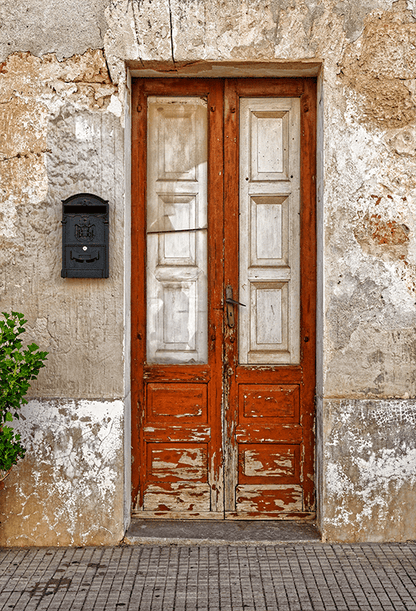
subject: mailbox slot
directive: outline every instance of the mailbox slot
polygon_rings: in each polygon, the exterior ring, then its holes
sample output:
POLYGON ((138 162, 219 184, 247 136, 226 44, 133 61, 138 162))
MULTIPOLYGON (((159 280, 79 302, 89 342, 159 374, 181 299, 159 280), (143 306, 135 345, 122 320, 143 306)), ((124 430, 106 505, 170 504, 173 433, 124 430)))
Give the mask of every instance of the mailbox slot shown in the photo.
POLYGON ((105 206, 96 205, 86 206, 81 206, 83 205, 78 206, 68 204, 70 205, 65 206, 65 213, 70 214, 75 214, 73 213, 82 214, 106 214, 107 210, 105 206))
POLYGON ((109 203, 97 196, 83 193, 75 195, 63 201, 62 232, 62 256, 63 262, 61 276, 69 278, 109 278, 109 203))

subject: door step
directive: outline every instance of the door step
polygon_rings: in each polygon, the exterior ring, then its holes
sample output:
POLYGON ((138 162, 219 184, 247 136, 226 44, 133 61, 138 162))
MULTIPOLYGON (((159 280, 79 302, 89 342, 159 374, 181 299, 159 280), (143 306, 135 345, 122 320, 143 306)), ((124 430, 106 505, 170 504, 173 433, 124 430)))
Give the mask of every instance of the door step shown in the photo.
POLYGON ((123 542, 129 545, 143 544, 156 545, 213 545, 220 546, 224 545, 241 546, 274 545, 292 543, 319 543, 321 539, 318 530, 314 524, 289 521, 228 521, 196 521, 146 520, 133 517, 123 542))

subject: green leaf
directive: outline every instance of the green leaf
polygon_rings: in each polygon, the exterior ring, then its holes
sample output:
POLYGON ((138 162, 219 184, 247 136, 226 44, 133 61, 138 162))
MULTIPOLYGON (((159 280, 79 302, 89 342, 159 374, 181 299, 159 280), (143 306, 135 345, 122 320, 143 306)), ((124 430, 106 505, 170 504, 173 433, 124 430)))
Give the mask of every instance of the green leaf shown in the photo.
POLYGON ((45 364, 48 352, 40 351, 37 344, 32 342, 25 348, 21 337, 25 332, 24 326, 27 321, 22 313, 16 312, 2 312, 3 318, 0 322, 0 469, 6 469, 16 462, 18 458, 24 456, 25 450, 20 443, 20 436, 15 434, 13 429, 1 423, 12 421, 19 418, 18 412, 23 404, 27 403, 25 396, 29 390, 31 381, 36 379, 40 370, 45 364))

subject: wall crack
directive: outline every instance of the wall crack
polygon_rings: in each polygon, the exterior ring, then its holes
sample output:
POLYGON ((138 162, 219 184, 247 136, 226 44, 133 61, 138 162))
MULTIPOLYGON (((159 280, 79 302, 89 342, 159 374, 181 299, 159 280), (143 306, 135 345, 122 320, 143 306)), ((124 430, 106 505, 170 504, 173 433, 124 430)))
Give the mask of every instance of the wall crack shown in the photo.
POLYGON ((171 0, 168 0, 169 13, 170 27, 171 50, 172 60, 176 68, 176 64, 174 54, 174 48, 173 27, 173 21, 171 5, 171 0))
POLYGON ((8 157, 4 157, 0 159, 0 162, 5 162, 13 160, 13 159, 28 158, 32 155, 39 157, 46 153, 52 153, 51 149, 43 149, 45 150, 37 151, 30 151, 26 153, 18 153, 15 155, 8 157))

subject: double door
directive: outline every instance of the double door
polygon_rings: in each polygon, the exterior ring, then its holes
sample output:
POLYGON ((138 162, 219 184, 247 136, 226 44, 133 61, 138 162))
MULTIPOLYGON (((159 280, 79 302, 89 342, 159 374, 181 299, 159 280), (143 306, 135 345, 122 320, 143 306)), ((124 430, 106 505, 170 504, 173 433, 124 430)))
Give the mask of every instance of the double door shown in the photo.
POLYGON ((314 79, 151 79, 134 81, 132 115, 132 477, 134 514, 156 518, 296 519, 314 516, 314 439, 316 243, 315 234, 315 160, 316 92, 314 79))

